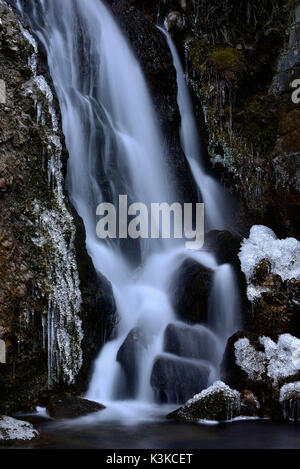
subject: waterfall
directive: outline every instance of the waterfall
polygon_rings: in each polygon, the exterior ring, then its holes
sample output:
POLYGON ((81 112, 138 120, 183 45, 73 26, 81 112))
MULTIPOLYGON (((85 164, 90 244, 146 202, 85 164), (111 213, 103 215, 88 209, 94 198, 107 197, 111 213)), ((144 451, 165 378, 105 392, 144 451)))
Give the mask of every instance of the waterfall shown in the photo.
MULTIPOLYGON (((85 223, 87 248, 96 269, 111 281, 115 297, 119 318, 115 339, 105 345, 96 361, 87 397, 110 406, 129 397, 137 402, 168 401, 182 401, 204 388, 216 378, 224 346, 224 332, 218 321, 226 321, 226 335, 234 330, 234 313, 236 306, 226 300, 234 281, 231 268, 218 266, 213 254, 203 251, 188 251, 181 240, 137 240, 129 242, 124 240, 99 240, 96 235, 96 206, 103 201, 117 203, 120 194, 128 194, 128 200, 142 202, 148 206, 154 202, 171 202, 177 199, 164 159, 163 144, 154 109, 140 65, 109 10, 100 0, 53 0, 49 1, 18 0, 18 7, 23 14, 28 16, 33 30, 46 50, 49 67, 61 109, 64 135, 69 153, 67 187, 72 202, 85 223), (213 310, 211 324, 191 326, 178 321, 173 309, 170 294, 172 279, 185 259, 191 258, 215 273, 209 310, 213 310), (176 344, 175 351, 168 351, 167 341, 170 333, 176 344), (166 380, 165 390, 158 389, 157 375, 166 380), (179 389, 173 389, 173 378, 181 381, 179 389), (221 295, 218 304, 213 298, 221 295)), ((180 63, 174 45, 168 40, 173 54, 178 80, 178 99, 182 120, 181 135, 183 148, 206 206, 210 227, 224 228, 223 216, 224 202, 219 200, 220 191, 217 185, 204 171, 198 160, 200 148, 191 104, 180 63)))
POLYGON ((180 128, 181 143, 192 173, 197 185, 199 192, 199 197, 203 197, 202 198, 206 208, 206 223, 207 229, 218 229, 223 230, 226 226, 226 219, 228 215, 228 203, 226 200, 227 196, 217 182, 205 172, 203 164, 202 152, 197 127, 190 96, 185 76, 176 47, 170 35, 162 27, 157 27, 165 36, 171 52, 175 69, 177 74, 178 92, 178 102, 181 118, 181 130, 180 128))

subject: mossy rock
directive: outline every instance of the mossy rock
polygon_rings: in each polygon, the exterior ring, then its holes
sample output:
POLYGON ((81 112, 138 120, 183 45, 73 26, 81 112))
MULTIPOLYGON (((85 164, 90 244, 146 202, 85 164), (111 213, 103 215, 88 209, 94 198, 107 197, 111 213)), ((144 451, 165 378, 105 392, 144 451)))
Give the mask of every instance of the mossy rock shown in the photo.
POLYGON ((270 261, 266 258, 264 260, 263 258, 255 268, 253 274, 251 278, 251 282, 255 285, 261 285, 264 281, 265 280, 267 275, 271 272, 271 265, 270 261))
POLYGON ((236 49, 232 48, 219 48, 210 54, 209 59, 209 63, 215 72, 224 74, 231 71, 232 77, 235 77, 237 73, 242 72, 245 67, 244 60, 242 52, 236 49))
POLYGON ((240 414, 240 395, 238 391, 233 390, 223 382, 217 381, 210 387, 194 397, 183 406, 170 414, 166 418, 195 422, 201 420, 206 420, 223 421, 230 420, 240 414))

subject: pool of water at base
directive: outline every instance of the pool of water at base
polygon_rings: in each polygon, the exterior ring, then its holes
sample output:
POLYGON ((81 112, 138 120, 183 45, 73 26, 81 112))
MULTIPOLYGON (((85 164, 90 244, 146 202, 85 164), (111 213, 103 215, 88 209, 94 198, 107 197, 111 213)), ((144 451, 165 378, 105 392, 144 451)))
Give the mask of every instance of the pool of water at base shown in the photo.
POLYGON ((25 446, 31 449, 165 449, 300 449, 300 424, 275 422, 268 420, 250 419, 238 419, 232 422, 217 423, 217 422, 190 424, 182 423, 165 419, 165 408, 162 415, 158 410, 150 418, 149 416, 144 420, 118 419, 116 415, 109 414, 106 418, 95 415, 74 420, 62 421, 55 421, 39 416, 27 416, 22 418, 32 422, 41 432, 41 439, 25 446))

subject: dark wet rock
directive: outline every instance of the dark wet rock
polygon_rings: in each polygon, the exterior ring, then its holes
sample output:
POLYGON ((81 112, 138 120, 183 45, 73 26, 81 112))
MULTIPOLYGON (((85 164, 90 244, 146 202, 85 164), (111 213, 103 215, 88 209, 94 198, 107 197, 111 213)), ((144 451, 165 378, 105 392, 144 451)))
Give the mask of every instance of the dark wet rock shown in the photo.
POLYGON ((239 415, 240 415, 240 395, 238 391, 232 389, 221 381, 217 381, 207 389, 196 395, 180 408, 168 415, 167 418, 181 420, 189 422, 196 422, 200 420, 205 420, 222 421, 231 420, 239 415))
POLYGON ((260 406, 259 402, 255 396, 251 391, 247 390, 243 390, 240 397, 241 399, 240 410, 240 414, 243 416, 247 416, 254 417, 258 416, 260 406))
POLYGON ((183 29, 183 19, 181 13, 177 11, 172 11, 167 15, 167 19, 168 31, 171 33, 176 33, 176 31, 179 31, 183 29))
POLYGON ((294 78, 294 74, 295 68, 300 66, 300 32, 299 9, 299 4, 295 9, 294 16, 288 32, 289 32, 289 40, 285 49, 282 53, 278 61, 277 66, 276 74, 273 80, 271 88, 271 92, 277 95, 282 94, 286 89, 288 82, 294 78))
POLYGON ((261 335, 267 335, 271 337, 277 337, 279 334, 288 333, 300 338, 300 282, 294 279, 283 281, 279 275, 268 273, 269 266, 268 263, 260 263, 255 270, 253 281, 260 287, 267 290, 262 292, 259 297, 254 299, 248 313, 247 325, 248 329, 261 335))
POLYGON ((235 265, 240 266, 238 255, 243 237, 238 234, 234 234, 226 230, 222 231, 217 230, 213 230, 208 232, 205 236, 205 248, 212 250, 215 254, 219 264, 229 263, 235 265))
POLYGON ((138 390, 138 386, 140 370, 140 361, 144 352, 147 347, 147 338, 141 329, 137 328, 131 330, 118 351, 117 356, 117 360, 121 365, 124 375, 125 381, 121 387, 122 389, 122 398, 127 397, 134 398, 138 390))
POLYGON ((207 311, 209 292, 211 288, 213 276, 213 272, 192 259, 186 259, 183 263, 176 274, 173 280, 172 295, 172 301, 178 318, 191 323, 205 323, 207 320, 207 311))
POLYGON ((62 393, 64 394, 53 395, 50 399, 47 406, 47 410, 50 416, 55 419, 71 419, 81 417, 87 415, 91 413, 98 412, 106 408, 102 405, 96 402, 81 398, 82 397, 76 397, 66 393, 62 393))
POLYGON ((163 403, 167 402, 182 403, 184 402, 203 389, 207 386, 211 369, 208 363, 186 359, 169 356, 161 356, 157 358, 154 364, 151 377, 151 385, 155 393, 156 400, 163 403))
POLYGON ((214 363, 218 356, 218 340, 214 334, 208 329, 203 326, 195 326, 193 327, 178 323, 169 324, 166 329, 164 335, 164 351, 181 357, 206 360, 214 363))

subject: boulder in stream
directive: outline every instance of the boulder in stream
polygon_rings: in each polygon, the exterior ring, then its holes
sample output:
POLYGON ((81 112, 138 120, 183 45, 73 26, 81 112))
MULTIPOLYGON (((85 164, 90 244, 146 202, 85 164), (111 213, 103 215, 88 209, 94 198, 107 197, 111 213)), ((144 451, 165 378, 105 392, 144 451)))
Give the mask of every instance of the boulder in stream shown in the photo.
POLYGON ((182 403, 206 387, 208 382, 211 371, 211 367, 208 362, 197 360, 185 359, 170 355, 162 355, 157 358, 154 364, 151 377, 151 385, 155 393, 156 400, 159 402, 169 402, 182 403))
POLYGON ((173 305, 178 318, 191 323, 203 323, 207 322, 208 299, 213 279, 213 271, 191 259, 188 259, 183 262, 175 276, 173 290, 173 305))
POLYGON ((164 335, 164 351, 179 356, 189 358, 206 360, 215 363, 218 357, 218 350, 219 342, 214 333, 204 326, 200 325, 191 326, 181 323, 172 323, 167 326, 164 335))
POLYGON ((67 393, 61 393, 63 394, 53 395, 50 399, 47 406, 47 410, 50 416, 55 419, 71 419, 84 416, 92 413, 101 411, 106 408, 102 404, 79 397, 73 396, 67 393))
POLYGON ((181 420, 189 422, 195 422, 200 420, 223 421, 230 420, 240 414, 240 393, 237 391, 232 389, 224 383, 220 381, 216 381, 213 385, 196 395, 180 408, 168 415, 167 418, 181 420))
POLYGON ((143 353, 147 346, 147 340, 143 331, 139 328, 135 328, 130 331, 125 340, 119 349, 117 355, 117 360, 120 364, 124 373, 125 381, 123 391, 127 397, 134 397, 138 389, 139 375, 139 358, 143 353))

